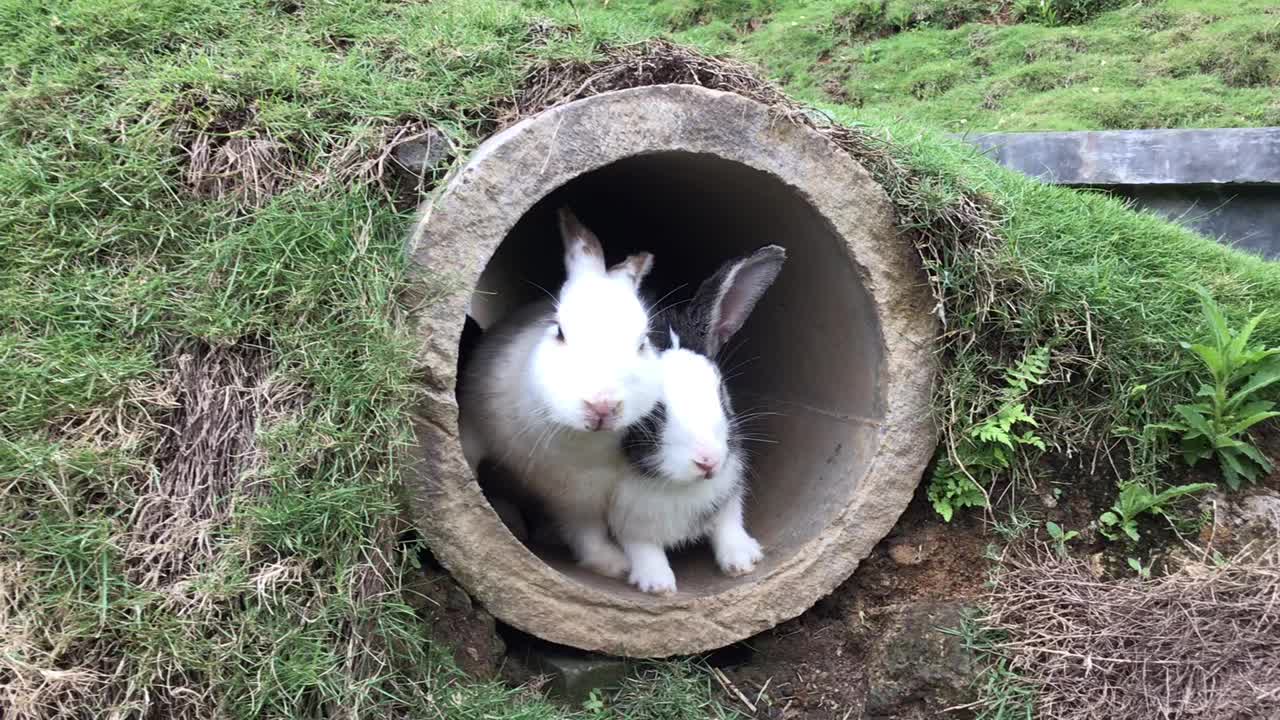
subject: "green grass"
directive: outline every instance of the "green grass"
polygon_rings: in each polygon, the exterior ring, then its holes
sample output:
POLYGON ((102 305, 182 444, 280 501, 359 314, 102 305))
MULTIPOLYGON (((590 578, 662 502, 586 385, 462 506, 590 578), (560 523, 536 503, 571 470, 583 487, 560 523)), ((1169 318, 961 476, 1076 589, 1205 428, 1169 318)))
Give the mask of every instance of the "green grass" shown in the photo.
MULTIPOLYGON (((0 4, 0 257, 0 584, 6 703, 33 717, 59 712, 251 717, 383 716, 551 718, 574 713, 494 684, 466 682, 428 642, 424 624, 398 592, 403 561, 393 537, 401 446, 410 438, 403 409, 413 396, 406 342, 395 322, 401 246, 410 208, 391 205, 379 184, 351 181, 334 157, 394 124, 428 120, 468 148, 491 126, 484 110, 513 87, 525 65, 541 54, 572 56, 613 31, 607 18, 578 36, 535 44, 528 14, 506 3, 278 2, 271 0, 149 0, 137 3, 89 1, 0 4), (237 347, 246 342, 269 347, 272 380, 304 399, 264 426, 258 442, 266 458, 252 468, 255 491, 220 503, 200 549, 178 563, 177 576, 155 581, 140 570, 158 554, 137 514, 180 462, 164 456, 179 355, 201 347, 237 347), (192 191, 188 152, 201 136, 218 145, 238 136, 274 142, 277 196, 260 203, 235 188, 220 198, 192 191), (48 672, 68 673, 52 684, 39 681, 48 672)), ((645 710, 647 687, 666 693, 666 708, 709 704, 707 687, 691 678, 673 700, 667 682, 629 686, 616 707, 636 717, 693 717, 645 710)))
POLYGON ((760 0, 612 0, 628 10, 676 31, 679 37, 758 62, 797 95, 908 118, 952 131, 1123 129, 1169 127, 1238 127, 1280 124, 1280 11, 1269 0, 1165 0, 1153 2, 1058 2, 1057 24, 1047 24, 1031 2, 828 0, 801 3, 760 0))
MULTIPOLYGON (((354 168, 388 128, 427 123, 443 128, 465 153, 494 127, 493 104, 510 95, 528 67, 544 59, 596 57, 601 41, 616 44, 658 34, 667 23, 691 42, 757 57, 801 96, 822 99, 833 116, 892 140, 892 158, 872 166, 908 222, 930 230, 925 248, 951 331, 940 395, 948 428, 980 420, 999 393, 1000 368, 1042 343, 1053 347, 1050 379, 1031 401, 1050 449, 1088 451, 1098 442, 1129 443, 1137 474, 1158 472, 1162 449, 1139 440, 1137 430, 1189 396, 1191 366, 1175 343, 1200 334, 1196 297, 1183 283, 1205 284, 1235 324, 1255 310, 1280 305, 1280 270, 1103 198, 1033 183, 924 128, 932 121, 971 117, 970 126, 993 126, 998 110, 956 115, 944 104, 970 84, 963 63, 985 51, 1010 74, 1027 49, 1082 34, 1098 50, 1117 37, 1116 58, 1132 52, 1132 18, 1167 10, 1171 32, 1222 33, 1223 42, 1245 41, 1219 26, 1247 16, 1247 2, 1213 11, 1225 19, 1190 27, 1191 10, 1171 3, 1119 10, 1073 28, 960 26, 952 31, 931 29, 932 19, 902 21, 914 29, 866 45, 834 37, 820 19, 835 17, 836 4, 715 3, 733 16, 699 25, 693 3, 666 3, 663 16, 552 2, 347 0, 72 0, 39 3, 0 1, 0 399, 0 673, 18 713, 265 717, 375 716, 548 718, 599 714, 558 708, 539 697, 462 679, 398 590, 409 563, 396 542, 396 493, 414 386, 394 298, 402 271, 399 245, 411 212, 380 179, 354 168), (166 485, 184 465, 167 425, 191 409, 180 396, 182 356, 215 352, 241 359, 249 346, 268 348, 256 459, 246 474, 207 502, 208 525, 158 543, 138 512, 158 498, 180 510, 187 498, 166 485), (263 155, 262 174, 218 175, 216 162, 193 166, 191 152, 243 142, 263 155), (982 245, 948 223, 975 196, 990 204, 1000 242, 982 245), (821 87, 842 67, 869 76, 840 82, 876 97, 835 105, 821 87), (155 557, 174 557, 174 546, 188 552, 157 577, 145 572, 155 557), (770 20, 751 30, 761 8, 770 20)), ((720 714, 704 674, 683 665, 659 664, 605 703, 615 717, 680 718, 720 714)), ((1228 87, 1189 41, 1172 41, 1160 67, 1197 68, 1166 82, 1204 86, 1227 107, 1267 112, 1256 87, 1228 87)), ((1067 89, 1002 96, 1035 121, 1071 122, 1101 106, 1091 90, 1073 105, 1067 89)), ((1258 341, 1277 344, 1280 321, 1273 317, 1257 328, 1258 341)), ((1194 102, 1179 112, 1216 124, 1194 102)), ((1235 58, 1219 43, 1200 51, 1235 58)), ((1264 71, 1236 68, 1242 80, 1264 71)))

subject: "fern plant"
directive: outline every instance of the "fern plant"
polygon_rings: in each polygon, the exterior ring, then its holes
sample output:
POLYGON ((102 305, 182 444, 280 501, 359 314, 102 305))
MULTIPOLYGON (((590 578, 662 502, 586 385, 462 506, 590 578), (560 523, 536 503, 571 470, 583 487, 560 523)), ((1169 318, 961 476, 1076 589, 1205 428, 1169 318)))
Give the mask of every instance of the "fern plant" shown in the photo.
POLYGON ((1045 346, 1031 351, 1005 373, 1005 383, 996 412, 966 430, 955 452, 956 461, 943 457, 936 465, 930 481, 928 496, 936 512, 948 523, 957 509, 964 507, 984 507, 987 501, 984 488, 998 473, 1010 468, 1019 451, 1030 448, 1046 450, 1045 442, 1034 432, 1038 424, 1024 402, 1025 396, 1045 381, 1049 367, 1049 348, 1045 346))
POLYGON ((1209 372, 1210 382, 1201 385, 1196 397, 1204 399, 1194 404, 1175 406, 1181 421, 1159 424, 1153 427, 1181 433, 1180 445, 1183 457, 1189 466, 1216 456, 1226 481, 1232 489, 1238 489, 1244 480, 1254 482, 1273 469, 1272 462, 1254 446, 1245 433, 1257 424, 1280 415, 1272 401, 1257 399, 1263 390, 1280 380, 1280 347, 1270 348, 1249 344, 1250 338, 1265 313, 1253 317, 1238 331, 1231 329, 1210 294, 1201 288, 1197 288, 1210 333, 1208 343, 1181 343, 1182 347, 1195 353, 1209 372))

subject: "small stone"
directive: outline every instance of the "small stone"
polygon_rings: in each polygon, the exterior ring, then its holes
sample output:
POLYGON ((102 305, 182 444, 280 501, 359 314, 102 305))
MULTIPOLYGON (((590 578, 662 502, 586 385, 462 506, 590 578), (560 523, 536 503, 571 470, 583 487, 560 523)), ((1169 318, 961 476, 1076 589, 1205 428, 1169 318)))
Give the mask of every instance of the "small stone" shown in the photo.
POLYGON ((430 128, 427 135, 420 140, 404 143, 395 148, 392 154, 397 163, 410 174, 419 177, 428 176, 452 157, 452 147, 447 137, 440 131, 430 128))
POLYGON ((449 581, 446 586, 446 600, 445 604, 448 609, 464 612, 470 612, 473 608, 473 604, 469 595, 455 582, 449 581))
POLYGON ((1055 509, 1059 503, 1058 497, 1051 491, 1047 491, 1042 493, 1041 493, 1039 497, 1042 505, 1047 509, 1055 509))
POLYGON ((1089 555, 1088 560, 1088 569, 1091 575, 1096 579, 1100 579, 1106 574, 1104 554, 1100 552, 1089 555))
POLYGON ((608 656, 579 652, 554 646, 541 646, 528 649, 523 658, 523 664, 533 676, 544 676, 547 680, 547 688, 558 698, 571 705, 579 705, 589 697, 592 690, 614 688, 622 683, 631 665, 625 660, 608 656))
POLYGON ((899 608, 881 620, 882 626, 873 636, 868 648, 866 663, 868 688, 865 710, 866 718, 925 718, 940 717, 943 709, 972 701, 974 679, 977 671, 975 659, 960 637, 946 630, 959 627, 962 623, 964 606, 956 603, 920 603, 899 608))
POLYGON ((888 550, 888 555, 896 564, 901 565, 908 566, 920 564, 925 558, 923 546, 914 545, 909 543, 898 543, 890 546, 888 550))

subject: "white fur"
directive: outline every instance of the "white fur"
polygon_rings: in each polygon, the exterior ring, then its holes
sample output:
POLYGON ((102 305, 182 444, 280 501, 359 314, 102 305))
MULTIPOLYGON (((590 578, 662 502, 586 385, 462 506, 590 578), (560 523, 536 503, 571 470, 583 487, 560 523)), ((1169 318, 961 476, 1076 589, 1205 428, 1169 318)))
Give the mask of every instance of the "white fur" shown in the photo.
POLYGON ((565 339, 558 342, 556 324, 546 328, 544 338, 532 348, 528 376, 530 389, 556 422, 567 427, 590 431, 591 419, 585 411, 585 401, 604 400, 621 402, 619 416, 604 429, 620 429, 637 421, 651 410, 658 397, 659 385, 653 349, 638 349, 646 341, 648 317, 632 282, 625 277, 608 274, 573 276, 562 288, 556 310, 556 319, 565 339))
POLYGON ((673 335, 677 341, 673 348, 663 353, 661 359, 663 390, 662 396, 667 419, 660 442, 658 470, 663 477, 675 483, 699 482, 705 478, 694 463, 695 458, 711 460, 718 464, 723 464, 729 452, 728 445, 729 424, 719 400, 719 376, 714 366, 706 357, 678 347, 678 337, 673 335))
POLYGON ((676 592, 674 576, 664 552, 709 536, 718 565, 724 573, 734 576, 751 572, 764 555, 760 546, 743 528, 744 461, 738 452, 731 452, 727 444, 729 424, 718 399, 719 377, 709 359, 676 346, 662 354, 663 397, 667 420, 661 434, 656 478, 631 468, 618 485, 609 510, 609 526, 632 564, 628 581, 647 593, 668 594, 676 592), (709 452, 717 454, 718 468, 708 479, 694 463, 695 456, 709 452))
POLYGON ((556 303, 543 302, 525 308, 487 330, 472 359, 460 403, 459 421, 465 456, 474 471, 483 459, 493 459, 509 468, 546 506, 581 565, 613 578, 625 575, 630 563, 609 536, 605 520, 609 497, 627 465, 619 449, 623 429, 651 411, 661 390, 659 356, 645 344, 648 317, 636 290, 648 264, 605 270, 601 253, 584 253, 566 243, 567 278, 556 303), (585 403, 603 399, 620 403, 618 415, 594 431, 585 403), (557 323, 565 339, 557 339, 557 323))

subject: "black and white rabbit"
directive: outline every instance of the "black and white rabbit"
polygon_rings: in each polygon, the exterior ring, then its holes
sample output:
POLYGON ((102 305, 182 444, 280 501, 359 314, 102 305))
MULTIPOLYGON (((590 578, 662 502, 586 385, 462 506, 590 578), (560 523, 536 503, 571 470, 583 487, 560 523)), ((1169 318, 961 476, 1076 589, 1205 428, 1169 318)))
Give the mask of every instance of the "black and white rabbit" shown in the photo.
POLYGON ((646 593, 667 594, 676 592, 676 582, 665 551, 708 536, 719 568, 733 577, 751 572, 764 555, 760 544, 744 530, 743 518, 745 462, 741 436, 716 354, 741 327, 760 298, 777 277, 785 260, 785 249, 771 244, 744 258, 725 263, 713 276, 703 282, 688 305, 666 312, 655 321, 655 343, 661 346, 663 394, 655 410, 629 429, 622 444, 631 468, 619 483, 609 507, 609 529, 621 544, 630 564, 628 581, 646 593))
POLYGON ((461 437, 465 455, 474 472, 485 462, 495 463, 509 471, 502 475, 523 486, 518 489, 538 499, 581 565, 606 576, 623 577, 630 567, 625 555, 608 536, 606 517, 609 496, 627 463, 619 449, 625 429, 651 411, 658 399, 662 384, 659 356, 649 339, 650 317, 638 293, 640 283, 652 267, 652 255, 638 253, 607 269, 600 241, 565 208, 558 215, 567 277, 556 298, 522 308, 485 331, 470 358, 459 393, 461 437))

